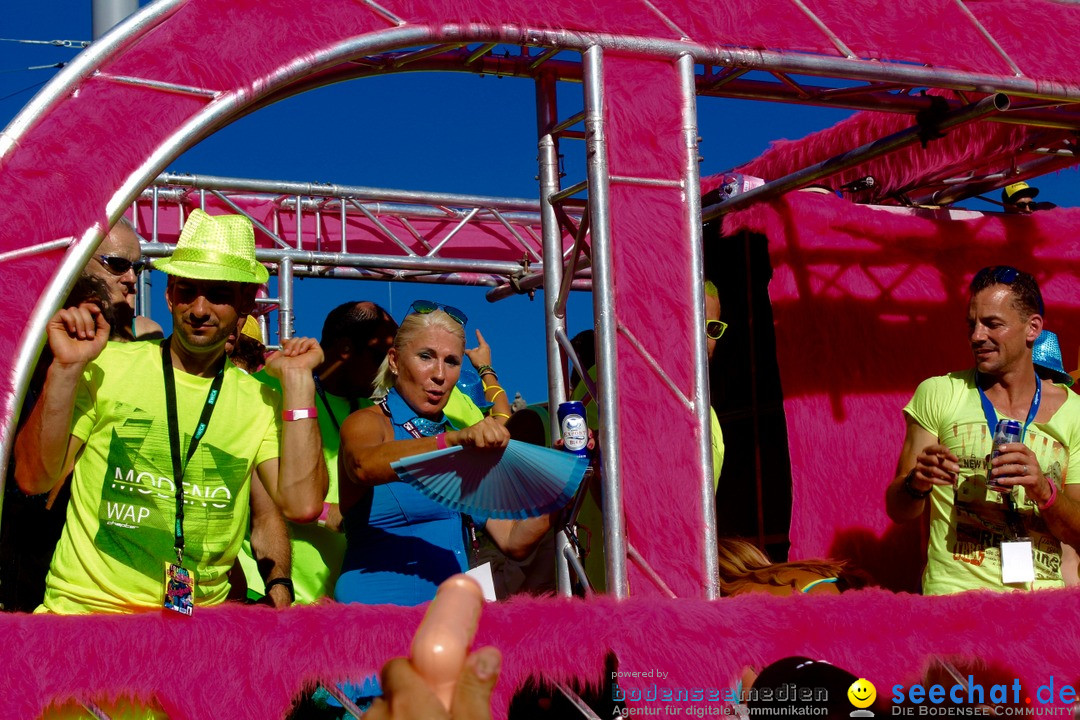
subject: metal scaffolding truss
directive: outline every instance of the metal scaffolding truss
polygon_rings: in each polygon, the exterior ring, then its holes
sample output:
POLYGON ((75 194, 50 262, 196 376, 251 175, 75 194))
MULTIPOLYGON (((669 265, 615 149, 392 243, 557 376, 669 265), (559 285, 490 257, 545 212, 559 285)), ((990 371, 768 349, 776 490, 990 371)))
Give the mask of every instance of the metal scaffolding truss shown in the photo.
MULTIPOLYGON (((923 116, 954 115, 997 91, 1010 97, 1002 111, 982 116, 986 122, 1028 127, 1032 135, 1014 147, 1002 147, 995 157, 982 157, 979 170, 946 166, 890 195, 865 194, 858 200, 882 204, 947 203, 1076 164, 1071 155, 1044 156, 1068 146, 1080 129, 1080 97, 1075 88, 1036 86, 1022 76, 989 78, 962 72, 861 59, 848 55, 842 65, 822 56, 795 57, 778 54, 731 50, 695 64, 694 81, 697 97, 759 100, 851 110, 923 116), (972 184, 959 184, 954 178, 970 174, 972 184), (928 96, 929 88, 945 92, 928 96)), ((489 43, 434 44, 357 58, 305 78, 302 84, 282 91, 281 96, 328 83, 395 72, 449 71, 522 78, 551 77, 558 81, 582 82, 580 54, 555 48, 489 43)), ((558 123, 552 130, 556 138, 585 139, 581 112, 558 123)), ((576 193, 584 190, 584 183, 574 187, 576 193)))
MULTIPOLYGON (((342 277, 491 286, 493 299, 534 289, 543 272, 540 203, 534 200, 440 193, 402 191, 362 187, 169 174, 163 174, 132 205, 129 215, 141 237, 151 244, 144 250, 151 258, 169 253, 191 208, 244 214, 255 226, 260 259, 275 265, 287 257, 292 262, 293 274, 320 277, 342 277)), ((564 246, 560 260, 569 263, 579 240, 574 234, 581 219, 581 202, 569 201, 561 214, 566 231, 556 241, 564 246)), ((589 274, 586 267, 571 273, 575 289, 589 289, 589 274)))

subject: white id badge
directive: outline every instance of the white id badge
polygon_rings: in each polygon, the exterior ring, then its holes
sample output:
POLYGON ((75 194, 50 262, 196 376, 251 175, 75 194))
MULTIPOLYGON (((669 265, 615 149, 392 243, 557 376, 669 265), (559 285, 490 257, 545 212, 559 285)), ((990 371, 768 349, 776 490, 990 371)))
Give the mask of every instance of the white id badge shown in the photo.
POLYGON ((479 566, 468 570, 466 574, 473 578, 481 587, 485 601, 495 602, 497 599, 494 587, 493 576, 490 561, 479 566))
POLYGON ((1001 547, 1002 580, 1004 584, 1033 582, 1035 578, 1032 542, 1030 538, 1021 538, 1013 541, 1002 541, 1001 547))

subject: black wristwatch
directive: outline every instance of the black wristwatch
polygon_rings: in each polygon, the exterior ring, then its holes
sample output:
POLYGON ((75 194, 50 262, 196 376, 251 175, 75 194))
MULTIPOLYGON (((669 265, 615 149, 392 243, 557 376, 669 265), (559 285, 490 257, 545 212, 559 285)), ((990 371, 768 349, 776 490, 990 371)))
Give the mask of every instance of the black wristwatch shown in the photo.
POLYGON ((914 469, 908 473, 903 482, 903 488, 908 495, 917 500, 924 500, 932 493, 933 487, 923 490, 916 489, 913 484, 915 471, 914 469))

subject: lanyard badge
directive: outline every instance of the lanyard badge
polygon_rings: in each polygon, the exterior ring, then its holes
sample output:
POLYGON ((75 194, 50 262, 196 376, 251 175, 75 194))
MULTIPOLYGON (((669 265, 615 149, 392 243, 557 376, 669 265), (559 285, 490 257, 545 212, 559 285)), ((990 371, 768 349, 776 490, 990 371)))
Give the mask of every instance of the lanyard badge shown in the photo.
POLYGON ((184 540, 183 522, 184 516, 183 475, 207 429, 222 387, 225 365, 223 357, 211 384, 198 424, 192 436, 185 459, 181 462, 175 381, 170 349, 170 338, 162 342, 162 358, 170 448, 173 468, 173 477, 176 493, 174 536, 175 563, 166 563, 163 608, 191 616, 194 608, 195 583, 194 574, 183 566, 184 540))
MULTIPOLYGON (((1000 547, 1003 584, 1031 582, 1035 580, 1033 545, 1031 537, 1025 537, 1024 525, 1011 494, 1006 494, 1004 498, 1005 516, 1011 538, 1002 540, 1000 547)), ((996 410, 985 394, 978 382, 978 374, 976 374, 976 384, 983 410, 991 435, 995 434, 997 423, 996 410)), ((1022 443, 1028 427, 1034 421, 1041 401, 1041 379, 1036 375, 1036 388, 1020 437, 1022 443)))

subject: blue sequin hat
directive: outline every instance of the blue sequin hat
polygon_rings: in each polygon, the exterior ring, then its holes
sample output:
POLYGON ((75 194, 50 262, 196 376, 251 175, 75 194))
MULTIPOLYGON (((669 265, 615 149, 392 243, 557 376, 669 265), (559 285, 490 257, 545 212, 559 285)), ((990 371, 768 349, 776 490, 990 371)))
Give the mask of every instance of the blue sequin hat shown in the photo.
POLYGON ((1033 364, 1044 371, 1053 381, 1071 387, 1075 380, 1064 370, 1062 356, 1059 341, 1057 336, 1053 331, 1043 330, 1035 342, 1032 349, 1033 364))

